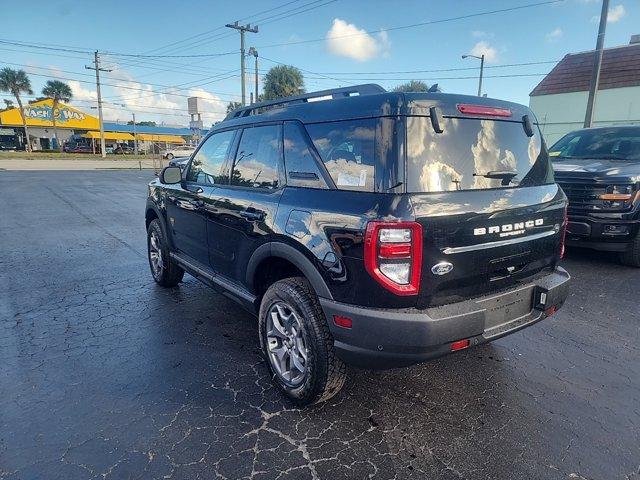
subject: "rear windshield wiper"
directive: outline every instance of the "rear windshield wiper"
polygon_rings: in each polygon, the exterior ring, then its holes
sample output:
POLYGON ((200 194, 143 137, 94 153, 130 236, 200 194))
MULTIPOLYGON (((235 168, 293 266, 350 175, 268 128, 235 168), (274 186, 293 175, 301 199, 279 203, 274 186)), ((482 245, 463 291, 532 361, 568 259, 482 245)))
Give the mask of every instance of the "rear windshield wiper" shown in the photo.
POLYGON ((502 179, 501 186, 506 186, 510 184, 513 178, 517 176, 519 172, 513 171, 491 171, 484 173, 474 173, 473 176, 476 177, 482 177, 492 179, 502 179))

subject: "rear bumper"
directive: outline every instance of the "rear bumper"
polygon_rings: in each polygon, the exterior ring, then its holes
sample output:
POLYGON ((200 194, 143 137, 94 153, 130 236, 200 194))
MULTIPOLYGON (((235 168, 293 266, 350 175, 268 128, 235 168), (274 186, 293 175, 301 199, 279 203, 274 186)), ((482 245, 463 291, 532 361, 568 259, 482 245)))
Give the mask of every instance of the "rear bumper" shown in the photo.
POLYGON ((640 228, 640 220, 634 218, 634 212, 623 214, 612 214, 608 216, 604 214, 598 217, 588 216, 570 216, 566 240, 567 245, 594 249, 604 251, 625 252, 640 228))
POLYGON ((410 365, 450 353, 452 343, 462 339, 469 339, 472 346, 488 342, 519 330, 546 318, 545 310, 553 306, 559 308, 567 298, 570 275, 558 266, 555 271, 530 283, 524 284, 510 290, 449 305, 422 310, 412 309, 394 310, 363 308, 320 298, 320 302, 333 335, 335 347, 339 356, 347 363, 366 368, 390 368, 410 365), (333 321, 334 315, 350 317, 353 323, 350 329, 339 327, 333 321), (540 304, 543 292, 545 302, 540 304))

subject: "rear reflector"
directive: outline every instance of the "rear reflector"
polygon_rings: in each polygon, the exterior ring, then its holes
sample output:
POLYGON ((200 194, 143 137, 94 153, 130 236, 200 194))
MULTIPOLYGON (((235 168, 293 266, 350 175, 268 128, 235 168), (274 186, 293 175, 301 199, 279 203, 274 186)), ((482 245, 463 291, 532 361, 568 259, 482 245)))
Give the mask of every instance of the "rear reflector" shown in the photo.
POLYGON ((550 316, 557 312, 558 308, 555 305, 550 307, 545 310, 545 314, 548 316, 550 316))
POLYGON ((335 315, 333 316, 334 324, 340 327, 345 328, 351 329, 352 327, 352 319, 348 317, 339 315, 335 315))
POLYGON ((512 113, 510 109, 501 108, 479 105, 462 104, 458 104, 457 107, 460 112, 464 114, 475 115, 487 116, 506 117, 511 117, 512 113))
POLYGON ((451 351, 455 351, 465 349, 469 347, 470 345, 470 340, 468 339, 463 339, 465 340, 460 340, 452 343, 451 346, 451 351))

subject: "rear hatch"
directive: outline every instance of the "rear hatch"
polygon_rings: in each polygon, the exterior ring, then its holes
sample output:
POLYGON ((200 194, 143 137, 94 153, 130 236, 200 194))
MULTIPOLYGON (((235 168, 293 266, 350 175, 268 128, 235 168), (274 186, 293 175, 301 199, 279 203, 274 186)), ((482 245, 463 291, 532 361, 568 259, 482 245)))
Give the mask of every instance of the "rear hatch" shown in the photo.
POLYGON ((406 190, 410 197, 416 220, 423 228, 423 260, 418 307, 447 304, 511 287, 553 269, 559 258, 566 197, 554 182, 552 168, 534 116, 525 106, 472 97, 453 97, 456 101, 429 101, 409 96, 406 120, 406 190))

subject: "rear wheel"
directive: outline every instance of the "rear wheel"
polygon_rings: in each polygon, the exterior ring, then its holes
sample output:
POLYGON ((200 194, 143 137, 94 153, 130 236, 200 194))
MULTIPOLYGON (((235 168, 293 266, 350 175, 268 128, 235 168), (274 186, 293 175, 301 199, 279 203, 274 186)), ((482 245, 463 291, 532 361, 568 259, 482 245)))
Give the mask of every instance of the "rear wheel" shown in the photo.
POLYGON ((175 286, 182 281, 184 274, 184 270, 177 265, 170 257, 167 241, 160 223, 159 219, 155 219, 149 223, 147 231, 148 259, 152 275, 155 281, 159 284, 166 287, 171 287, 175 286))
POLYGON ((640 231, 637 232, 633 240, 626 251, 620 254, 620 259, 623 264, 635 267, 640 267, 640 231))
POLYGON ((346 378, 346 366, 335 354, 333 339, 315 293, 304 278, 289 278, 274 283, 266 292, 261 303, 259 317, 259 331, 262 350, 274 380, 285 394, 295 403, 302 406, 324 401, 332 397, 340 391, 346 378))

